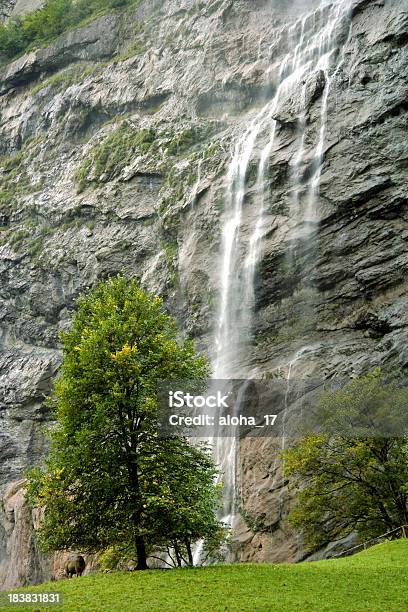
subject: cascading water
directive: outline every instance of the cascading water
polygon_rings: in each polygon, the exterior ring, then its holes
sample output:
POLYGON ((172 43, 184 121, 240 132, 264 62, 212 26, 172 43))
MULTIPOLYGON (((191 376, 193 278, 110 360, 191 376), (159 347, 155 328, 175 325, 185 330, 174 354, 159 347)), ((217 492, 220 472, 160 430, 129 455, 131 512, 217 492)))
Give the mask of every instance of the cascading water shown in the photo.
MULTIPOLYGON (((254 287, 257 267, 262 255, 262 241, 265 231, 266 193, 269 184, 265 179, 273 150, 278 123, 274 116, 281 101, 300 89, 299 106, 297 113, 299 129, 298 151, 294 161, 294 182, 300 184, 299 168, 303 159, 306 124, 306 92, 305 77, 323 72, 325 80, 321 103, 320 127, 315 150, 315 171, 312 175, 309 186, 309 203, 304 211, 298 211, 300 186, 295 184, 295 216, 302 215, 304 222, 310 220, 319 185, 323 160, 330 84, 338 66, 334 59, 339 46, 338 31, 349 14, 350 0, 338 0, 332 4, 322 3, 319 9, 297 21, 288 30, 288 40, 289 50, 281 64, 274 97, 258 113, 235 145, 227 177, 226 211, 222 231, 222 249, 220 279, 220 301, 214 341, 215 351, 213 358, 213 378, 218 379, 238 378, 251 375, 248 360, 255 292, 254 287), (252 225, 249 234, 243 231, 243 223, 246 219, 246 182, 249 166, 258 150, 257 145, 259 137, 265 138, 265 132, 269 135, 259 154, 256 187, 256 213, 251 217, 252 225)), ((237 442, 236 436, 216 437, 210 441, 214 448, 214 457, 222 472, 226 492, 222 519, 232 526, 235 513, 237 442)), ((295 360, 302 358, 297 354, 295 360)))
MULTIPOLYGON (((343 45, 341 52, 340 59, 337 63, 332 73, 330 73, 330 62, 336 48, 329 49, 321 55, 317 67, 323 72, 324 76, 325 86, 322 98, 320 126, 319 136, 315 154, 316 166, 315 172, 310 182, 308 205, 305 216, 306 221, 314 223, 318 222, 318 218, 316 214, 315 205, 318 194, 324 158, 324 147, 327 127, 328 111, 328 102, 332 83, 343 62, 345 45, 343 45)), ((338 23, 340 17, 344 16, 344 7, 349 8, 350 2, 347 2, 338 4, 335 18, 330 26, 328 34, 330 41, 335 33, 335 27, 338 23)), ((349 37, 351 33, 351 24, 350 22, 349 33, 349 37)), ((325 47, 323 46, 323 52, 325 47)))

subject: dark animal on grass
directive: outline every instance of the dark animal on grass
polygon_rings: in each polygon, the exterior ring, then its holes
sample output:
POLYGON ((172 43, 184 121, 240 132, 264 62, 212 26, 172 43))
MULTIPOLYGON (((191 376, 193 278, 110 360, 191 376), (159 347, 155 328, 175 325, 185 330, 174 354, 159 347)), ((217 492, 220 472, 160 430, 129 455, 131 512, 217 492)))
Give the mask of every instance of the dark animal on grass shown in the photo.
POLYGON ((65 573, 68 578, 72 578, 75 573, 79 578, 85 569, 86 564, 84 559, 81 555, 77 555, 76 558, 67 561, 65 568, 65 573))

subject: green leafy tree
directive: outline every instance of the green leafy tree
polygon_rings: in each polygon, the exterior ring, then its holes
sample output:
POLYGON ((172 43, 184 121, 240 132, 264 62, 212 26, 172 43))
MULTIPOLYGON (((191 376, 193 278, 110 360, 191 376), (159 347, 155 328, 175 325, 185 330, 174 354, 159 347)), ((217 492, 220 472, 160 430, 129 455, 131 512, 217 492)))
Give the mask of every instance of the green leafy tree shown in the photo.
POLYGON ((395 381, 388 381, 377 371, 354 380, 337 391, 323 393, 315 415, 315 423, 320 423, 322 434, 310 433, 296 443, 284 453, 285 471, 291 485, 297 492, 297 503, 290 516, 290 521, 294 527, 302 530, 309 545, 315 548, 356 531, 364 538, 378 535, 408 523, 408 448, 406 434, 406 425, 408 413, 408 391, 395 381), (394 436, 400 426, 401 436, 394 436))
POLYGON ((214 535, 221 527, 215 516, 219 501, 219 489, 214 483, 216 471, 207 449, 192 446, 183 438, 162 438, 157 430, 157 382, 165 380, 195 380, 198 384, 209 374, 206 359, 196 354, 191 341, 178 342, 175 320, 164 311, 161 299, 147 294, 136 283, 120 276, 102 283, 90 294, 80 299, 71 331, 63 334, 63 364, 55 386, 54 406, 57 424, 51 435, 51 452, 45 467, 34 470, 29 478, 29 494, 33 502, 46 508, 39 535, 45 550, 77 548, 94 552, 113 546, 134 547, 139 570, 146 568, 147 553, 155 546, 180 544, 188 549, 194 541, 214 535))

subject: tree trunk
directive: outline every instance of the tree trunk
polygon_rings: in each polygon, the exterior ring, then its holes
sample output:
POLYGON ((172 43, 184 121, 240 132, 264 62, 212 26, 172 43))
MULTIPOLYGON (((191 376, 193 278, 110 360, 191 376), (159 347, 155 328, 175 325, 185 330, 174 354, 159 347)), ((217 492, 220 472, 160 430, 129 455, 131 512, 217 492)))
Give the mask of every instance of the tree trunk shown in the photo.
POLYGON ((146 548, 143 536, 137 535, 135 538, 136 551, 137 557, 137 563, 136 570, 144 570, 148 569, 147 562, 146 548))
POLYGON ((180 553, 178 543, 176 542, 174 542, 174 549, 176 557, 178 567, 182 567, 182 562, 180 553))
POLYGON ((133 522, 135 533, 135 543, 137 562, 136 570, 144 570, 148 569, 147 562, 147 557, 144 537, 138 534, 141 522, 140 497, 139 499, 140 492, 138 471, 137 468, 137 464, 129 458, 127 467, 129 475, 129 480, 134 498, 135 507, 140 507, 133 513, 133 522))
POLYGON ((395 526, 386 509, 383 502, 379 501, 378 505, 380 512, 381 515, 383 519, 384 524, 389 528, 387 529, 392 530, 395 526))
POLYGON ((185 540, 185 544, 187 552, 188 558, 188 562, 190 566, 193 566, 194 564, 193 556, 191 547, 191 543, 189 539, 187 537, 185 540))

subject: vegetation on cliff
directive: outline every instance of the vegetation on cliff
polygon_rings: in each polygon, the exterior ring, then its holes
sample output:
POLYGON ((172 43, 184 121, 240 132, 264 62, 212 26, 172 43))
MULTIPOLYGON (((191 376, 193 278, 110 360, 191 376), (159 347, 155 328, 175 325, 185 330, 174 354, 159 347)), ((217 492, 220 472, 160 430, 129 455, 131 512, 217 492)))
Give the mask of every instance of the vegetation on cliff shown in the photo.
POLYGON ((158 433, 158 382, 165 380, 196 380, 198 385, 208 373, 207 360, 196 354, 191 341, 178 342, 175 321, 164 311, 161 299, 146 293, 136 283, 119 276, 101 284, 92 292, 81 299, 71 330, 62 336, 64 358, 61 371, 55 385, 55 413, 57 424, 51 435, 52 447, 44 469, 37 468, 31 474, 29 492, 34 503, 45 507, 45 514, 39 533, 44 550, 77 549, 94 552, 118 545, 132 559, 136 553, 138 569, 145 569, 148 554, 159 547, 172 549, 176 565, 193 563, 192 544, 200 539, 206 540, 209 547, 217 548, 223 538, 223 529, 216 517, 221 488, 213 483, 216 471, 210 455, 205 447, 193 447, 183 437, 163 438, 158 433))
POLYGON ((123 8, 132 5, 138 5, 141 0, 47 0, 43 7, 24 16, 13 19, 4 24, 0 24, 0 58, 10 59, 33 48, 41 46, 49 42, 67 30, 99 16, 111 10, 123 8))
POLYGON ((92 150, 89 156, 85 158, 75 176, 79 193, 83 190, 88 182, 104 180, 104 182, 111 180, 121 172, 125 167, 137 154, 141 155, 145 154, 154 147, 156 135, 154 130, 146 128, 139 130, 135 130, 126 122, 124 122, 114 131, 99 145, 92 150), (89 179, 89 175, 92 170, 92 179, 89 179))
MULTIPOLYGON (((192 186, 196 179, 196 175, 191 173, 191 164, 196 161, 199 155, 202 159, 207 155, 207 151, 202 149, 216 128, 217 122, 204 123, 200 125, 190 124, 180 130, 162 129, 161 131, 148 127, 139 128, 128 120, 124 120, 107 136, 87 153, 74 176, 79 194, 89 185, 108 182, 119 177, 122 171, 139 157, 148 156, 155 169, 154 173, 162 176, 165 180, 165 187, 174 188, 172 196, 173 203, 183 198, 185 184, 192 186), (186 157, 189 153, 189 167, 182 169, 183 178, 177 171, 174 164, 175 160, 186 157)), ((214 154, 216 146, 213 142, 210 146, 214 154)))
POLYGON ((41 140, 41 136, 27 140, 19 151, 9 155, 0 156, 0 184, 1 188, 0 195, 0 215, 7 215, 13 207, 17 205, 19 197, 41 188, 41 182, 34 182, 27 169, 28 163, 34 159, 37 151, 37 147, 41 140))

